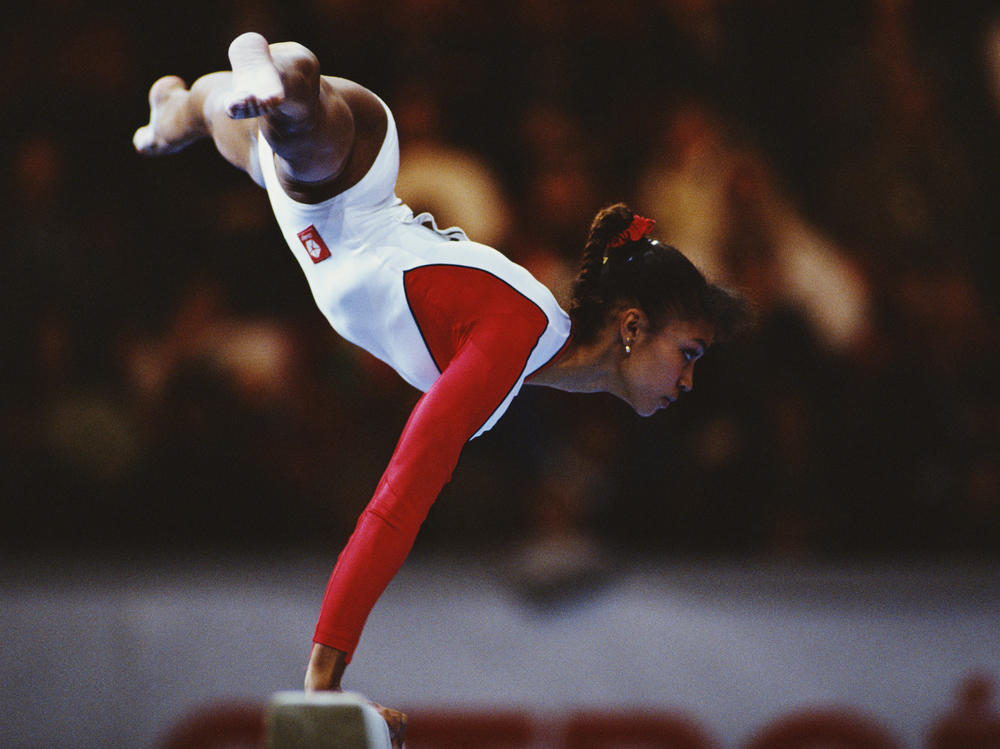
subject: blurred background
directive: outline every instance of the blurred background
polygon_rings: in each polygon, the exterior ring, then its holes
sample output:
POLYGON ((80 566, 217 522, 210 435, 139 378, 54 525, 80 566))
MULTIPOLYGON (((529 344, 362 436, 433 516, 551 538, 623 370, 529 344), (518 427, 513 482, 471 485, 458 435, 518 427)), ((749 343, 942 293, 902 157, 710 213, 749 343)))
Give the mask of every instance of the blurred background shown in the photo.
MULTIPOLYGON (((513 0, 485 3, 450 0, 177 0, 167 7, 77 0, 41 0, 8 8, 0 50, 4 109, 0 345, 0 511, 8 630, 20 633, 2 661, 7 702, 27 706, 48 687, 38 673, 60 662, 37 598, 68 616, 90 589, 99 603, 163 580, 199 580, 198 570, 242 569, 241 587, 291 554, 304 562, 282 566, 304 597, 289 678, 242 685, 252 697, 298 681, 325 575, 365 504, 418 395, 382 364, 341 340, 325 325, 276 227, 264 193, 202 142, 176 156, 148 161, 133 154, 131 133, 148 119, 147 88, 161 74, 195 77, 227 66, 227 43, 246 29, 310 46, 328 73, 354 79, 378 93, 395 112, 403 150, 398 195, 522 263, 565 300, 590 219, 601 206, 622 199, 658 221, 655 235, 687 252, 714 280, 743 289, 760 309, 760 325, 749 339, 712 350, 698 368, 695 392, 668 412, 643 421, 608 396, 573 396, 527 386, 496 429, 471 444, 418 539, 408 580, 451 579, 483 560, 520 605, 557 613, 610 591, 636 569, 662 565, 662 582, 693 574, 707 600, 725 601, 747 570, 763 570, 770 591, 794 574, 815 574, 800 605, 823 612, 821 590, 843 603, 857 589, 830 570, 889 581, 864 590, 913 604, 929 564, 949 612, 995 613, 1000 565, 1000 395, 998 391, 1000 4, 986 0, 859 0, 817 4, 778 0, 513 0)), ((111 717, 86 745, 145 745, 195 700, 190 695, 138 729, 111 717)), ((971 628, 961 664, 1000 674, 995 632, 971 628)), ((363 687, 419 703, 395 683, 357 667, 363 687)), ((932 694, 942 712, 963 669, 955 665, 932 694)), ((42 746, 8 723, 5 746, 42 746)), ((164 584, 171 601, 184 605, 185 586, 164 584)), ((380 647, 406 648, 406 628, 380 647)))

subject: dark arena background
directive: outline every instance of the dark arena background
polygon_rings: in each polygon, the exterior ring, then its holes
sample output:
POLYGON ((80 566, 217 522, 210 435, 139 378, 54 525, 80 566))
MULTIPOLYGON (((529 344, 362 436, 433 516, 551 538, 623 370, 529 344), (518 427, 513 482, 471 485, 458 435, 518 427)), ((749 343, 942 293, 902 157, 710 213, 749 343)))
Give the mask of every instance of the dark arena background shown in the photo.
POLYGON ((410 749, 613 747, 815 747, 839 734, 844 747, 989 747, 1000 741, 996 688, 1000 674, 1000 159, 1000 5, 982 0, 848 0, 829 4, 779 0, 268 0, 143 3, 40 0, 4 10, 1 299, 0 747, 260 747, 260 711, 274 691, 299 689, 328 572, 379 477, 417 394, 385 366, 339 339, 324 322, 276 226, 264 193, 202 142, 163 160, 137 157, 130 138, 148 118, 147 89, 158 76, 226 69, 228 41, 247 29, 311 47, 326 71, 374 89, 396 113, 403 152, 397 193, 413 207, 504 251, 565 299, 590 218, 603 205, 622 199, 658 221, 655 235, 687 252, 710 277, 747 292, 760 317, 748 339, 713 349, 699 365, 694 393, 668 412, 642 420, 615 399, 526 387, 497 428, 469 444, 406 564, 374 610, 344 686, 411 715, 410 749))

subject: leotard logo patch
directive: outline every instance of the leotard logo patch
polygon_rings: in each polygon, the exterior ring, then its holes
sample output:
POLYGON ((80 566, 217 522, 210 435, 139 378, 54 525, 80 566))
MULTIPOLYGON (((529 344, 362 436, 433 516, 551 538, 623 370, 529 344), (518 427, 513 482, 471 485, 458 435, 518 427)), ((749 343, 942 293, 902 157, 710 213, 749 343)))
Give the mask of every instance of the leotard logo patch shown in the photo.
POLYGON ((318 263, 330 257, 331 253, 314 225, 311 225, 297 234, 305 249, 313 262, 318 263))

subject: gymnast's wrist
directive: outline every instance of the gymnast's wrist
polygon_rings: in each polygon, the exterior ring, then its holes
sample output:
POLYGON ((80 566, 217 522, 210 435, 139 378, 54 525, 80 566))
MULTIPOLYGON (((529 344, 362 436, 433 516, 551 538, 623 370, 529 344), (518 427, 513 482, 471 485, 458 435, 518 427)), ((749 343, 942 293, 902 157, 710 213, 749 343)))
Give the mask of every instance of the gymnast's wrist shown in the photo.
POLYGON ((318 643, 314 643, 307 669, 305 685, 306 691, 341 690, 341 679, 346 667, 347 654, 343 651, 318 643))

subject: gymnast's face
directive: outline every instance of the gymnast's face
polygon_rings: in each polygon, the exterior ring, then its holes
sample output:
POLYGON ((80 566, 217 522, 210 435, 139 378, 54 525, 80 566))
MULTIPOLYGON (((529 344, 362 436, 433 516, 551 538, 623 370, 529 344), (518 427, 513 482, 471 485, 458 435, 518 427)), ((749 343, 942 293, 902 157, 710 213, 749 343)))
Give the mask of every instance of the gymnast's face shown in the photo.
POLYGON ((667 407, 682 394, 694 388, 694 364, 702 357, 714 339, 714 327, 703 321, 672 320, 658 330, 651 330, 648 321, 641 312, 629 318, 629 310, 622 324, 623 342, 629 343, 631 353, 623 353, 621 372, 623 387, 622 396, 641 416, 649 416, 667 407))

